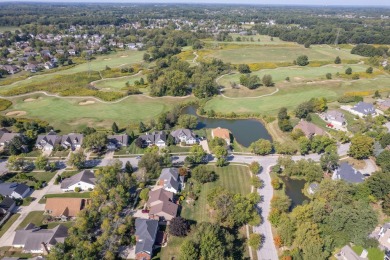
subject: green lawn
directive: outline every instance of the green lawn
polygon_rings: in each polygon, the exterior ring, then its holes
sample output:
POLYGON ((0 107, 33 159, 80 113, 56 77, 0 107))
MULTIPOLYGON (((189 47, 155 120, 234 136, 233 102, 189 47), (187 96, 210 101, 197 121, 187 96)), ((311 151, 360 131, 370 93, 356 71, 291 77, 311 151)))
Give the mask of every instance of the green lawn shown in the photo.
POLYGON ((119 91, 126 87, 126 82, 130 83, 128 84, 130 85, 134 85, 134 82, 141 79, 143 77, 146 82, 146 76, 141 74, 139 75, 128 76, 117 78, 105 79, 98 81, 94 83, 94 86, 100 89, 109 90, 119 91))
POLYGON ((44 211, 31 211, 21 223, 18 227, 17 229, 21 229, 28 225, 26 224, 32 223, 37 226, 38 226, 49 229, 53 228, 60 224, 68 227, 68 228, 72 226, 73 224, 73 222, 51 222, 47 224, 44 224, 42 223, 44 219, 44 214, 43 216, 44 211))
POLYGON ((113 122, 123 126, 127 125, 131 122, 148 120, 156 117, 163 112, 168 111, 176 104, 188 101, 192 99, 191 97, 187 98, 162 97, 160 98, 150 98, 143 96, 131 96, 117 103, 103 103, 96 101, 87 105, 80 105, 80 103, 92 99, 84 98, 61 98, 47 97, 42 95, 38 96, 42 98, 37 99, 33 102, 26 102, 24 98, 15 98, 11 99, 14 103, 11 109, 3 113, 11 111, 27 111, 25 117, 34 118, 45 120, 57 129, 67 132, 80 130, 88 126, 96 128, 110 128, 113 122))
POLYGON ((231 42, 222 42, 208 39, 203 41, 206 43, 213 44, 228 44, 249 45, 299 45, 293 42, 288 42, 280 40, 278 37, 273 37, 273 40, 271 40, 271 37, 267 35, 259 35, 241 36, 240 34, 236 33, 229 34, 233 37, 233 41, 231 42), (249 39, 249 41, 237 41, 236 38, 238 37, 245 38, 249 39), (250 38, 254 38, 254 42, 250 42, 250 38))
MULTIPOLYGON (((382 251, 378 248, 370 248, 365 250, 369 251, 368 252, 368 259, 371 260, 383 260, 384 258, 384 252, 382 251)), ((363 249, 363 247, 359 246, 353 246, 352 248, 359 256, 362 253, 363 249)))
MULTIPOLYGON (((353 64, 333 64, 319 67, 310 67, 306 66, 302 67, 298 66, 286 67, 282 67, 274 69, 266 69, 258 71, 251 73, 251 75, 257 75, 261 79, 265 74, 271 75, 274 82, 276 83, 284 81, 286 77, 289 77, 291 82, 300 82, 306 80, 312 80, 317 79, 324 80, 326 79, 325 75, 330 72, 334 77, 337 72, 344 75, 346 68, 351 67, 354 72, 365 72, 368 67, 367 65, 353 64)), ((230 82, 235 82, 239 84, 239 79, 242 74, 238 73, 234 73, 236 74, 227 75, 221 78, 218 83, 224 86, 230 86, 230 82)))
POLYGON ((18 212, 17 214, 13 214, 0 228, 0 237, 4 235, 4 234, 10 227, 18 218, 20 215, 18 212))
POLYGON ((230 166, 222 167, 209 166, 216 172, 218 176, 218 180, 211 183, 207 183, 203 185, 199 197, 194 206, 184 205, 182 211, 181 216, 187 219, 194 220, 200 222, 210 221, 210 213, 207 208, 207 204, 206 197, 210 190, 216 187, 220 186, 225 188, 229 191, 233 193, 237 193, 246 194, 250 193, 251 189, 250 178, 250 173, 247 167, 235 165, 230 166))
POLYGON ((334 48, 327 45, 313 45, 309 48, 305 48, 300 45, 295 45, 287 46, 283 45, 265 46, 243 46, 237 45, 237 47, 230 45, 225 47, 220 47, 219 49, 210 51, 208 50, 201 52, 203 58, 215 58, 223 60, 225 62, 229 62, 234 64, 268 62, 291 62, 299 56, 302 55, 307 55, 310 61, 333 61, 338 56, 343 60, 358 60, 363 58, 360 56, 351 54, 347 51, 334 48))
POLYGON ((64 198, 90 198, 91 192, 82 192, 78 193, 72 192, 65 192, 67 193, 53 194, 46 194, 45 197, 48 198, 55 198, 59 197, 64 198))
MULTIPOLYGON (((250 99, 246 98, 228 99, 221 96, 211 99, 205 106, 206 111, 212 109, 217 112, 228 113, 232 112, 239 113, 250 113, 255 112, 265 114, 276 114, 281 107, 292 109, 301 103, 309 100, 314 97, 324 97, 331 101, 335 100, 346 93, 349 93, 361 91, 372 93, 376 90, 387 92, 390 91, 389 78, 388 76, 381 76, 373 80, 367 79, 363 79, 355 81, 332 81, 314 82, 294 84, 295 83, 276 84, 280 91, 271 96, 250 99)), ((269 92, 269 88, 260 87, 255 96, 262 95, 262 90, 269 92)))

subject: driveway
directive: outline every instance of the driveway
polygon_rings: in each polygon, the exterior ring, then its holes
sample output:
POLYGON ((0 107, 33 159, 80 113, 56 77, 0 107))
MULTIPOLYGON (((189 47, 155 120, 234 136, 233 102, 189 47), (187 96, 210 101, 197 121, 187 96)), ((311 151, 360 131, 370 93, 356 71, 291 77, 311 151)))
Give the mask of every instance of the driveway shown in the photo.
POLYGON ((201 142, 199 143, 206 152, 207 153, 209 154, 210 152, 207 140, 201 140, 203 141, 199 141, 201 142))
POLYGON ((271 164, 264 164, 264 161, 262 165, 264 167, 262 173, 259 174, 260 179, 264 181, 264 186, 262 189, 258 189, 258 192, 263 199, 263 202, 259 203, 258 206, 260 209, 263 220, 263 222, 260 226, 254 227, 254 232, 264 235, 264 241, 263 245, 257 252, 258 259, 265 260, 277 260, 278 258, 277 251, 274 243, 272 231, 271 224, 268 220, 268 216, 270 211, 270 204, 273 194, 273 189, 271 185, 271 178, 269 174, 271 168, 271 164))
POLYGON ((15 231, 20 224, 26 217, 31 211, 37 211, 44 210, 45 204, 40 204, 38 203, 41 198, 50 190, 50 187, 54 185, 54 182, 58 174, 62 172, 63 171, 58 171, 56 175, 50 180, 47 186, 42 189, 38 190, 35 190, 31 195, 31 197, 36 198, 35 200, 30 203, 30 205, 20 207, 18 211, 21 215, 19 217, 9 228, 0 239, 0 245, 3 246, 12 246, 13 239, 14 237, 15 231))

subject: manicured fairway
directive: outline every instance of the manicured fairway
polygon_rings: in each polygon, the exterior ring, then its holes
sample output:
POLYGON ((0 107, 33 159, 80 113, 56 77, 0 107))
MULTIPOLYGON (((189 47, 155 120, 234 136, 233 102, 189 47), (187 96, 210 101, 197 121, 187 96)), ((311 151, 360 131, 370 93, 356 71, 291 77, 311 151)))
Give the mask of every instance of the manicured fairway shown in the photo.
MULTIPOLYGON (((277 69, 266 69, 258 71, 252 72, 251 75, 257 75, 260 79, 266 74, 271 75, 273 80, 276 84, 278 82, 285 81, 285 77, 289 77, 291 82, 297 82, 305 80, 322 79, 326 79, 326 74, 329 73, 333 74, 333 77, 337 72, 344 75, 346 68, 351 67, 353 72, 364 72, 369 67, 366 65, 351 64, 347 64, 339 65, 333 64, 319 67, 307 67, 309 66, 302 67, 298 66, 275 68, 277 69)), ((239 79, 242 74, 238 73, 234 73, 236 74, 227 75, 221 78, 218 83, 224 86, 228 86, 230 82, 235 82, 239 84, 239 79)))
MULTIPOLYGON (((42 97, 32 102, 23 101, 28 97, 13 99, 14 103, 12 109, 7 111, 27 111, 26 117, 45 120, 55 127, 64 131, 80 130, 87 126, 98 128, 110 128, 113 122, 117 122, 120 126, 125 126, 136 121, 146 120, 157 117, 160 113, 170 110, 175 104, 189 100, 192 98, 175 98, 167 97, 154 99, 142 96, 130 96, 124 100, 116 103, 103 103, 87 98, 60 98, 48 97, 41 95, 32 95, 33 98, 42 97), (90 102, 83 106, 79 104, 86 101, 95 101, 95 103, 90 102)), ((8 113, 5 110, 4 114, 8 113)))
POLYGON ((233 193, 249 194, 251 190, 250 179, 250 173, 247 167, 243 166, 232 165, 225 167, 220 168, 218 167, 210 166, 218 175, 218 180, 211 183, 207 183, 203 185, 199 197, 194 206, 184 205, 182 212, 182 217, 199 222, 210 221, 210 213, 207 206, 207 195, 210 191, 212 189, 216 187, 224 187, 229 191, 233 193))
MULTIPOLYGON (((280 91, 271 96, 250 99, 246 98, 228 99, 220 96, 212 99, 206 104, 205 109, 208 110, 212 109, 217 112, 228 113, 233 112, 237 113, 256 112, 266 114, 275 114, 281 107, 294 108, 299 104, 314 97, 324 97, 331 101, 336 99, 345 93, 350 92, 363 92, 371 94, 376 90, 390 92, 389 77, 385 76, 381 76, 373 80, 363 79, 355 81, 347 81, 343 82, 339 81, 331 81, 313 82, 298 84, 289 83, 278 87, 280 91)), ((258 90, 261 91, 261 88, 266 89, 262 87, 258 90)))
POLYGON ((339 55, 341 59, 354 60, 358 60, 362 58, 361 56, 350 54, 349 52, 342 50, 338 50, 327 45, 314 45, 309 48, 305 48, 299 45, 291 46, 279 46, 245 46, 233 48, 229 46, 218 50, 206 51, 203 58, 215 58, 235 64, 246 63, 273 62, 291 62, 299 56, 302 55, 307 55, 310 60, 327 61, 334 60, 339 55))

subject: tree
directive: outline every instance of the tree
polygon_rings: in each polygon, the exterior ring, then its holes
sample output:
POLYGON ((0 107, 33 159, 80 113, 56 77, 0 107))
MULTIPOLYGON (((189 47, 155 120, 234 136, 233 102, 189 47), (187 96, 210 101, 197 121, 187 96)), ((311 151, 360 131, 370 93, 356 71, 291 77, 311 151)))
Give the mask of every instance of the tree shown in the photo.
POLYGON ((195 129, 196 128, 198 124, 198 120, 197 116, 193 115, 185 114, 179 116, 178 121, 179 126, 183 128, 195 129))
POLYGON ((158 153, 158 149, 156 150, 152 150, 148 152, 145 153, 140 160, 138 164, 139 168, 145 168, 146 172, 149 173, 150 177, 152 178, 157 177, 161 170, 161 167, 163 163, 162 158, 158 153))
POLYGON ((247 74, 252 72, 251 71, 248 65, 246 64, 240 64, 238 67, 238 71, 243 74, 247 74))
POLYGON ((310 42, 305 42, 304 47, 306 48, 310 48, 310 42))
POLYGON ((18 155, 25 151, 24 150, 26 146, 26 139, 21 136, 15 136, 15 137, 10 140, 10 141, 5 143, 5 145, 4 150, 8 152, 11 155, 18 155))
POLYGON ((76 167, 78 169, 82 169, 84 166, 86 161, 86 157, 82 151, 78 151, 80 152, 72 153, 71 153, 68 160, 68 164, 73 167, 76 167))
POLYGON ((133 167, 130 162, 131 161, 127 161, 125 165, 125 172, 129 174, 132 174, 134 171, 133 167))
POLYGON ((140 148, 142 148, 144 146, 144 142, 143 142, 142 138, 139 138, 139 137, 134 141, 136 146, 140 148))
POLYGON ((350 75, 352 74, 352 68, 350 67, 348 67, 345 72, 345 74, 350 75))
POLYGON ((307 137, 303 136, 298 139, 299 146, 299 150, 302 155, 305 155, 309 153, 311 146, 311 142, 307 137))
POLYGON ((334 63, 336 64, 340 64, 341 62, 341 60, 339 56, 338 55, 335 59, 334 63))
POLYGON ((257 176, 253 176, 251 179, 251 185, 255 187, 253 188, 259 189, 257 188, 262 188, 264 184, 264 182, 257 176))
POLYGON ((23 170, 26 164, 25 160, 23 156, 12 155, 10 156, 9 157, 7 163, 7 168, 10 170, 14 170, 16 171, 23 170))
POLYGON ((296 60, 296 64, 300 66, 305 66, 309 64, 308 56, 306 55, 300 55, 302 56, 298 56, 298 58, 296 60))
POLYGON ((182 244, 180 248, 180 259, 187 260, 194 260, 199 259, 199 249, 198 249, 196 244, 191 240, 185 240, 182 244))
POLYGON ((352 157, 356 159, 363 159, 368 158, 371 154, 372 156, 374 145, 374 140, 370 137, 364 135, 358 134, 355 135, 355 136, 351 138, 351 145, 348 154, 352 157))
POLYGON ((352 80, 358 80, 360 78, 359 74, 356 73, 352 75, 352 80))
POLYGON ((42 155, 40 155, 40 157, 39 155, 34 163, 36 168, 40 170, 42 170, 46 169, 46 168, 48 164, 49 160, 46 156, 42 155))
POLYGON ((190 162, 190 163, 194 163, 198 164, 203 162, 204 158, 207 154, 202 147, 203 146, 197 145, 193 145, 190 149, 190 153, 187 157, 186 160, 190 162))
POLYGON ((118 125, 117 125, 115 121, 112 125, 112 129, 113 133, 118 133, 119 131, 118 125))
POLYGON ((85 136, 82 146, 87 149, 90 150, 94 150, 99 152, 104 148, 107 143, 107 135, 104 133, 100 132, 96 132, 89 135, 85 136))
POLYGON ((263 85, 267 86, 268 87, 273 86, 274 84, 272 78, 272 76, 268 74, 267 74, 263 76, 262 81, 263 85))
POLYGON ((330 79, 328 80, 332 79, 332 74, 331 73, 327 73, 326 75, 326 79, 330 79))
POLYGON ((380 172, 375 172, 366 180, 366 184, 368 187, 371 193, 375 198, 379 200, 384 198, 386 195, 390 193, 390 174, 386 172, 378 171, 380 172))
POLYGON ((371 74, 373 73, 373 68, 372 67, 368 67, 366 70, 366 73, 371 74))
POLYGON ((144 133, 147 129, 142 121, 139 123, 139 125, 138 129, 139 133, 144 133))
POLYGON ((272 151, 272 144, 269 140, 263 139, 259 139, 259 140, 252 143, 249 148, 250 148, 251 152, 256 154, 259 155, 267 155, 271 153, 272 151))
POLYGON ((145 189, 142 189, 139 195, 140 199, 146 202, 149 198, 149 191, 151 191, 147 188, 143 188, 145 189))
POLYGON ((248 242, 249 246, 256 250, 261 247, 261 246, 263 243, 263 236, 261 234, 253 233, 251 234, 250 234, 248 242))
POLYGON ((224 158, 228 155, 228 152, 226 146, 218 146, 213 149, 215 155, 217 159, 224 158))
POLYGON ((174 218, 170 221, 169 230, 169 234, 174 235, 172 236, 182 237, 186 236, 189 230, 189 225, 186 219, 183 218, 179 216, 174 218))
POLYGON ((191 176, 197 181, 203 184, 203 183, 212 182, 216 180, 217 176, 214 171, 213 171, 206 166, 204 165, 199 165, 192 170, 191 176))
POLYGON ((383 171, 388 172, 390 172, 390 151, 388 150, 384 150, 378 155, 376 159, 376 163, 381 167, 383 171))
POLYGON ((321 156, 320 161, 321 166, 324 171, 331 172, 335 170, 338 166, 339 160, 339 156, 336 150, 333 150, 329 152, 326 152, 321 156))
POLYGON ((261 169, 261 165, 256 161, 253 161, 249 166, 250 169, 253 174, 259 174, 261 169))

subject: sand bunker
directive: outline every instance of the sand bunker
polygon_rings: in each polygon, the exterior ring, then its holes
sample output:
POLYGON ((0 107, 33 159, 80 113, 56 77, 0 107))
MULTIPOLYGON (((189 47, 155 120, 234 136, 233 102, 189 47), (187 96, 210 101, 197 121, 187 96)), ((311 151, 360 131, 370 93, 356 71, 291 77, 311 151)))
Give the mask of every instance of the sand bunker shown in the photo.
POLYGON ((124 56, 119 56, 122 58, 128 57, 128 55, 122 55, 124 56))
POLYGON ((108 61, 106 60, 111 60, 111 58, 106 58, 103 60, 108 61))
POLYGON ((96 102, 92 100, 88 100, 86 101, 81 102, 78 104, 83 106, 84 105, 94 104, 96 102))
POLYGON ((7 113, 6 112, 6 116, 20 116, 28 114, 25 112, 27 111, 11 111, 7 113))
POLYGON ((35 101, 39 99, 41 99, 41 97, 37 98, 28 98, 23 101, 26 102, 31 102, 35 101))
POLYGON ((299 77, 295 77, 292 79, 297 80, 302 80, 304 78, 299 77))

